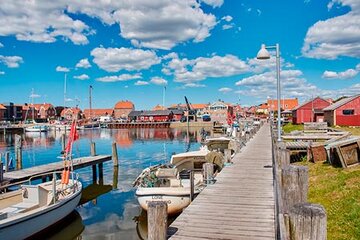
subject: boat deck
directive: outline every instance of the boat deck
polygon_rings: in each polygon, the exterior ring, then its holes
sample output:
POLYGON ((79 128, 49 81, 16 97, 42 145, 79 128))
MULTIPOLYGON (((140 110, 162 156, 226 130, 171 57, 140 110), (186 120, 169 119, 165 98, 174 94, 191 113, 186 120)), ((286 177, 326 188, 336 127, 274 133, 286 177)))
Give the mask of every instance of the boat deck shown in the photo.
POLYGON ((273 182, 271 139, 269 125, 265 124, 240 152, 234 156, 233 165, 225 167, 217 177, 217 182, 213 185, 206 187, 200 194, 169 227, 168 233, 171 240, 190 239, 194 240, 207 239, 275 239, 275 204, 273 182))
MULTIPOLYGON (((20 170, 12 171, 4 173, 4 180, 10 183, 20 182, 28 179, 33 176, 49 173, 56 171, 62 171, 64 166, 62 161, 57 162, 51 163, 43 165, 36 166, 20 170)), ((104 162, 112 159, 111 155, 98 155, 96 156, 92 156, 84 157, 73 159, 73 164, 74 170, 85 167, 90 166, 104 162)))

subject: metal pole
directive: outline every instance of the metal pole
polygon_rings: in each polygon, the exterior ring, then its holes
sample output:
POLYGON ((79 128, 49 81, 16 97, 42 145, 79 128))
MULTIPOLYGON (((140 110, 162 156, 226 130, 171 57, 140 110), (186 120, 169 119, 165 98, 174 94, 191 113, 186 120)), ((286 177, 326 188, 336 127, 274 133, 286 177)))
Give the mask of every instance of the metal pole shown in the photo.
POLYGON ((89 89, 89 116, 91 122, 92 116, 92 87, 90 84, 89 89))
POLYGON ((281 95, 280 80, 280 49, 279 44, 276 44, 276 59, 277 85, 277 90, 278 114, 277 129, 278 133, 278 137, 277 141, 279 142, 283 141, 281 139, 281 102, 280 104, 281 99, 281 95))

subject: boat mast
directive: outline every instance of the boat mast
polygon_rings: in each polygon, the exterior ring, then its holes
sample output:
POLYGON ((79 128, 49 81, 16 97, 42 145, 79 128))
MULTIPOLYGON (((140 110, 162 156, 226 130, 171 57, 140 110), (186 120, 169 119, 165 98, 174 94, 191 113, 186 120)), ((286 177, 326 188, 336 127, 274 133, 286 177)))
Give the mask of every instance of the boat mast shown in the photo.
POLYGON ((92 85, 90 85, 89 88, 89 116, 91 122, 92 116, 92 85))
POLYGON ((65 72, 64 79, 64 110, 66 107, 66 91, 67 85, 66 87, 67 79, 67 75, 65 72))

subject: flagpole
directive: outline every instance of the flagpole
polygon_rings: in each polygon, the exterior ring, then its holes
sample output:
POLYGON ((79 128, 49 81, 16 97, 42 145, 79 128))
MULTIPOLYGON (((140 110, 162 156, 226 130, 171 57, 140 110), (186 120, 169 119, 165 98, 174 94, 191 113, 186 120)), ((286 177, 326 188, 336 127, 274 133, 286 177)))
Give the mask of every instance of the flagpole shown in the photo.
POLYGON ((163 110, 165 110, 165 96, 166 86, 164 86, 163 91, 163 110))

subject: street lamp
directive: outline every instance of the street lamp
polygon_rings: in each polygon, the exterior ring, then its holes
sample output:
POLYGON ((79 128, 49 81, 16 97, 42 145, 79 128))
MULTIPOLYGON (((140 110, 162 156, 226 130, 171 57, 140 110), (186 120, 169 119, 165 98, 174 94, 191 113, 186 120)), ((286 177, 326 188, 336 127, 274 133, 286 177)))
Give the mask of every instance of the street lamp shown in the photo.
POLYGON ((274 46, 265 46, 265 44, 262 44, 260 49, 257 55, 257 59, 262 60, 270 59, 270 53, 266 50, 269 49, 276 49, 276 64, 277 84, 277 109, 278 107, 277 125, 278 137, 277 141, 280 142, 281 140, 281 105, 280 101, 281 97, 280 86, 280 48, 278 43, 274 46))

